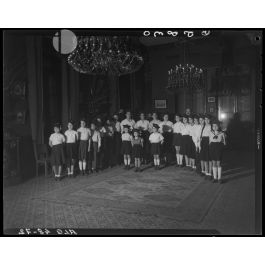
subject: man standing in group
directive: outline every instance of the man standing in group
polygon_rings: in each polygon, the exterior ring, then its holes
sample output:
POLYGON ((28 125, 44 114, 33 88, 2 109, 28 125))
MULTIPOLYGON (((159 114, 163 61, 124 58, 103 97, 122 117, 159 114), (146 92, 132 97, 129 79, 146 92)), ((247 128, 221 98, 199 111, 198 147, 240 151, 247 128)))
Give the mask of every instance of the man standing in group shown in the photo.
POLYGON ((191 115, 191 109, 190 108, 186 108, 185 115, 189 118, 191 115))
POLYGON ((122 121, 120 125, 121 125, 121 130, 122 134, 124 130, 124 125, 128 125, 130 129, 130 131, 132 131, 135 125, 135 121, 131 118, 131 113, 132 112, 128 111, 126 113, 126 118, 123 120, 122 121))
POLYGON ((118 113, 119 122, 120 121, 122 121, 125 117, 124 110, 122 109, 120 109, 118 113))

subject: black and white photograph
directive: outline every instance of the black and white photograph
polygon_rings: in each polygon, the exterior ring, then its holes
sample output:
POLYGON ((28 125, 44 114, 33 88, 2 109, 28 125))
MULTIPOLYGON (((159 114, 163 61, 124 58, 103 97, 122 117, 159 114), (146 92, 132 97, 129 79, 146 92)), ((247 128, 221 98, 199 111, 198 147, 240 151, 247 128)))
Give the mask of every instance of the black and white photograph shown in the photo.
POLYGON ((260 235, 262 231, 261 190, 262 166, 261 162, 262 144, 262 29, 187 29, 181 28, 155 29, 53 28, 47 29, 4 29, 3 33, 3 234, 8 235, 40 236, 57 235, 178 235, 225 236, 260 235))

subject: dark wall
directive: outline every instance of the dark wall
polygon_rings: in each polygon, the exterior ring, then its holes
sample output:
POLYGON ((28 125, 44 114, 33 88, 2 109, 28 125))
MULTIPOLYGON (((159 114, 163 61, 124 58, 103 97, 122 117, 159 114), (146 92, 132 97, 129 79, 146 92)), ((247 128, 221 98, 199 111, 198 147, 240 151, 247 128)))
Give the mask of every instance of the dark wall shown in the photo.
MULTIPOLYGON (((203 92, 194 94, 186 91, 178 92, 176 96, 167 93, 165 89, 167 82, 167 71, 176 64, 183 63, 183 51, 180 44, 174 44, 150 47, 149 50, 151 64, 152 84, 152 99, 166 99, 168 103, 168 107, 165 111, 172 113, 176 112, 184 112, 186 107, 190 107, 196 112, 203 112, 208 111, 213 106, 208 106, 207 96, 215 96, 221 91, 226 89, 236 91, 242 90, 242 83, 250 91, 248 97, 251 107, 251 113, 245 119, 254 119, 254 99, 255 81, 256 63, 257 59, 255 42, 253 42, 254 36, 239 32, 223 32, 211 38, 207 38, 200 40, 191 41, 188 43, 189 51, 188 56, 186 53, 186 63, 192 63, 199 67, 204 69, 206 73, 206 85, 203 92), (231 83, 223 72, 225 68, 233 68, 236 66, 243 66, 249 69, 247 76, 234 74, 231 83)), ((215 109, 216 116, 219 109, 215 109)))

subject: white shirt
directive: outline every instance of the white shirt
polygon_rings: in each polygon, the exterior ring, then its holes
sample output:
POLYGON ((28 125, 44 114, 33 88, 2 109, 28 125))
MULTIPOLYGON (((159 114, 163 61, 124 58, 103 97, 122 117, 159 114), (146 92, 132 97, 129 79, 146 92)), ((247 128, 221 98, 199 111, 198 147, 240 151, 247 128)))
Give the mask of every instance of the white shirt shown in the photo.
POLYGON ((76 131, 80 133, 80 140, 88 140, 91 135, 91 133, 90 129, 81 127, 76 131))
POLYGON ((163 121, 159 124, 160 128, 159 130, 161 133, 166 132, 171 132, 173 128, 173 123, 170 121, 163 121))
POLYGON ((176 122, 173 126, 173 133, 181 133, 183 126, 184 126, 182 122, 178 121, 180 122, 176 122))
POLYGON ((209 139, 210 137, 209 141, 210 139, 210 143, 213 142, 220 142, 225 143, 225 137, 223 132, 219 132, 215 133, 216 132, 212 131, 210 133, 209 139), (217 139, 214 139, 215 136, 217 136, 217 139))
POLYGON ((159 142, 163 141, 164 137, 158 132, 156 132, 152 133, 149 137, 149 141, 152 143, 161 143, 159 142))
POLYGON ((204 137, 209 137, 210 135, 211 129, 211 125, 210 124, 206 125, 205 125, 204 129, 202 126, 202 131, 203 129, 201 136, 204 137))
POLYGON ((147 120, 140 120, 136 122, 135 127, 135 128, 139 129, 140 127, 144 129, 142 130, 146 130, 145 131, 149 129, 149 121, 147 120))
POLYGON ((202 126, 198 124, 194 124, 194 125, 190 127, 190 136, 192 136, 192 139, 196 147, 199 147, 200 143, 201 127, 202 126))
POLYGON ((77 131, 73 130, 67 130, 67 132, 66 130, 64 134, 66 137, 66 143, 74 143, 76 142, 78 138, 78 134, 77 131))
POLYGON ((161 121, 159 120, 152 120, 151 122, 150 120, 149 127, 150 132, 152 132, 153 128, 153 124, 155 124, 160 125, 161 121))
POLYGON ((133 129, 135 125, 135 121, 133 119, 129 120, 128 119, 124 119, 121 123, 120 126, 121 124, 121 132, 125 131, 124 130, 124 125, 129 125, 131 130, 133 129))
POLYGON ((96 131, 93 131, 91 132, 92 136, 92 140, 93 142, 97 142, 99 147, 100 145, 101 147, 101 139, 100 132, 99 132, 95 130, 96 131))
POLYGON ((116 132, 120 132, 121 130, 121 124, 118 120, 115 124, 115 130, 116 132))
POLYGON ((132 140, 132 136, 128 133, 124 133, 121 135, 122 141, 131 141, 132 140))
POLYGON ((64 138, 63 134, 59 133, 53 133, 52 135, 51 133, 49 140, 51 141, 52 145, 56 145, 61 144, 65 142, 65 136, 64 138))
POLYGON ((181 133, 183 135, 190 135, 190 127, 192 127, 188 124, 183 124, 183 127, 181 133))

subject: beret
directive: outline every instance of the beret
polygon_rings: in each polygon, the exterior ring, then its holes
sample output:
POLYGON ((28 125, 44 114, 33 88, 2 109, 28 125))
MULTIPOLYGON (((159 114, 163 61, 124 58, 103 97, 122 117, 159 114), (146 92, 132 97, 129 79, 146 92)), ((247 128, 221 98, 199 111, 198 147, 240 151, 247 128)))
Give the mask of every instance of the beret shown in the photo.
POLYGON ((157 124, 153 124, 153 127, 157 129, 159 129, 159 125, 157 124))

